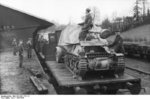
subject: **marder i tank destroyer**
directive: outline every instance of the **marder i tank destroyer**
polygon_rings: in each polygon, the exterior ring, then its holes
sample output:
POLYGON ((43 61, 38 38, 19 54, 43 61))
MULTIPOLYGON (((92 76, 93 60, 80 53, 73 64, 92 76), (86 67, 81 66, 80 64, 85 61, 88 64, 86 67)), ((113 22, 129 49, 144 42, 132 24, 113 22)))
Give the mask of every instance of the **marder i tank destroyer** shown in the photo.
POLYGON ((106 39, 102 39, 100 35, 100 34, 104 34, 104 32, 108 33, 110 31, 106 30, 102 31, 94 30, 94 27, 87 35, 87 37, 85 41, 79 41, 79 34, 81 29, 80 27, 76 27, 72 29, 73 26, 71 26, 67 28, 61 33, 57 48, 56 55, 56 60, 58 63, 63 62, 64 62, 67 67, 75 76, 83 78, 88 77, 85 75, 92 74, 97 74, 101 76, 119 76, 124 74, 125 64, 124 59, 124 55, 121 53, 117 53, 107 47, 108 43, 106 39))

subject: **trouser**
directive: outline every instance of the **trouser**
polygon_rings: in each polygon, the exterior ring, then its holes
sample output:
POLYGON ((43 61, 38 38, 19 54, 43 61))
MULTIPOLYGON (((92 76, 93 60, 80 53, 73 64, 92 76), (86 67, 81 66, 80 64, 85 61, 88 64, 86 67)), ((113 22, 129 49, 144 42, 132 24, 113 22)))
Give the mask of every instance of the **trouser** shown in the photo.
POLYGON ((116 53, 123 53, 124 54, 125 53, 125 49, 124 49, 123 45, 118 45, 120 46, 115 46, 114 49, 116 53))
POLYGON ((22 67, 23 63, 23 55, 19 55, 19 67, 22 67))
POLYGON ((13 55, 16 55, 17 51, 17 48, 15 46, 13 49, 13 55))
POLYGON ((86 37, 87 33, 88 35, 88 30, 82 30, 82 31, 79 35, 79 39, 80 41, 84 41, 86 37))
POLYGON ((27 52, 28 59, 29 58, 33 57, 32 56, 32 49, 28 49, 27 52))

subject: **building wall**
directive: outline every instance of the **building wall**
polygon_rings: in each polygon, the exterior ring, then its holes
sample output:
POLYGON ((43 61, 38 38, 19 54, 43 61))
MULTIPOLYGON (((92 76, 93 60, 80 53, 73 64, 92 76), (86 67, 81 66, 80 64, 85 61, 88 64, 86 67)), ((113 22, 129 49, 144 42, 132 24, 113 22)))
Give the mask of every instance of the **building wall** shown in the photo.
POLYGON ((47 27, 53 25, 53 24, 49 22, 42 19, 37 18, 33 16, 26 14, 22 12, 17 11, 13 9, 0 5, 0 49, 6 49, 11 47, 11 43, 13 38, 16 38, 17 40, 21 39, 25 41, 25 43, 27 39, 32 37, 35 32, 37 28, 42 27, 47 27))

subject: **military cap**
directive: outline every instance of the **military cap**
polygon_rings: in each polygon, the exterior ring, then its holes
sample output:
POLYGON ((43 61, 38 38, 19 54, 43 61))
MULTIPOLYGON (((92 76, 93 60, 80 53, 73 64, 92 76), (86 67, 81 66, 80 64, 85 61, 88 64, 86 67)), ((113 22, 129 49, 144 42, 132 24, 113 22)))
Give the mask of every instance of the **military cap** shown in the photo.
POLYGON ((91 11, 90 8, 87 8, 86 11, 90 12, 91 11))

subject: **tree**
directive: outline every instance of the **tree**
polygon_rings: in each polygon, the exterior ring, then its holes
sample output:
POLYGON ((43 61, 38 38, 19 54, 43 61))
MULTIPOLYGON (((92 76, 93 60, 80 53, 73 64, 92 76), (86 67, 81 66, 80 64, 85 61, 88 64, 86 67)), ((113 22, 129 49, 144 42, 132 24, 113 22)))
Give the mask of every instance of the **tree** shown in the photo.
POLYGON ((116 30, 119 31, 123 30, 122 29, 123 23, 123 18, 119 17, 116 17, 114 20, 116 30))
POLYGON ((102 20, 102 26, 101 24, 102 28, 111 28, 111 23, 107 17, 103 22, 102 20))
POLYGON ((143 16, 146 16, 146 6, 147 0, 139 0, 142 4, 143 8, 142 6, 143 12, 143 16))
POLYGON ((93 18, 93 23, 97 25, 100 25, 100 12, 99 8, 95 7, 91 7, 93 18))
POLYGON ((133 15, 135 20, 138 21, 139 21, 140 12, 141 8, 139 6, 139 0, 136 0, 136 1, 135 5, 133 9, 134 13, 134 15, 133 15))
POLYGON ((150 16, 150 9, 147 9, 147 16, 150 16))
POLYGON ((145 10, 146 8, 145 7, 147 0, 142 0, 143 6, 143 16, 147 15, 145 14, 145 10))

